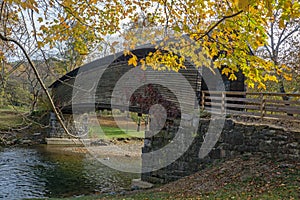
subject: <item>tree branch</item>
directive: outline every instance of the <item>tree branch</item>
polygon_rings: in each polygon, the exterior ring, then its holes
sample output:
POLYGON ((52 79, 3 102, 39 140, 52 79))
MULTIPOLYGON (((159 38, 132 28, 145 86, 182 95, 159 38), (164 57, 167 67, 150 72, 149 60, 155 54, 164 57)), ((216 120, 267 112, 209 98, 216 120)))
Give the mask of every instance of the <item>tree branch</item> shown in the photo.
POLYGON ((270 49, 269 49, 267 45, 264 45, 265 48, 269 54, 269 57, 272 58, 272 54, 270 49))
POLYGON ((270 58, 275 62, 274 58, 275 54, 274 41, 274 24, 275 23, 271 22, 271 31, 270 35, 271 43, 271 53, 272 53, 270 58))
POLYGON ((295 29, 287 34, 281 41, 281 44, 283 42, 289 37, 296 32, 299 31, 300 27, 300 25, 298 25, 295 29))
POLYGON ((289 23, 287 22, 279 37, 278 42, 276 48, 278 51, 279 49, 279 47, 283 41, 281 41, 281 39, 283 36, 286 30, 289 23))
POLYGON ((234 17, 242 13, 244 11, 242 10, 234 14, 226 16, 223 16, 223 18, 219 20, 219 21, 206 31, 206 33, 205 33, 201 36, 199 38, 198 37, 196 41, 199 41, 200 40, 207 35, 214 29, 222 22, 227 19, 230 18, 234 17))
POLYGON ((4 3, 6 2, 2 1, 1 5, 0 14, 0 21, 2 21, 2 15, 4 7, 4 3))
POLYGON ((44 91, 45 92, 47 97, 50 102, 52 108, 59 122, 67 135, 77 138, 79 137, 70 133, 62 120, 62 119, 56 108, 51 96, 46 87, 39 74, 39 73, 31 60, 24 47, 17 41, 11 38, 6 37, 1 34, 0 35, 0 39, 7 42, 11 42, 15 44, 21 49, 29 63, 29 64, 33 70, 35 75, 44 91))

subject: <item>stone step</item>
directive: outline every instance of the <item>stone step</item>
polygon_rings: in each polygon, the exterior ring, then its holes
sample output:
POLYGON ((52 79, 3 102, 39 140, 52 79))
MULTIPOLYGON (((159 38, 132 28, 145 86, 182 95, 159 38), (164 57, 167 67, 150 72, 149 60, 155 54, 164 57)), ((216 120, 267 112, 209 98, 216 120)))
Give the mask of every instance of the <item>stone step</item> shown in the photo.
POLYGON ((45 138, 46 144, 49 145, 88 145, 92 142, 91 141, 90 139, 77 139, 73 138, 75 139, 63 138, 45 138))

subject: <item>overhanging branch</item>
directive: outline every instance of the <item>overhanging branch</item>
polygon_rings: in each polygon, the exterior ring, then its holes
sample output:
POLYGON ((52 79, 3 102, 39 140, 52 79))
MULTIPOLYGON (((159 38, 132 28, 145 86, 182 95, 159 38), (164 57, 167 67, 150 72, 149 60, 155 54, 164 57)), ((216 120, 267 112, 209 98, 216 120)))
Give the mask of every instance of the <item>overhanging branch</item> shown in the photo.
POLYGON ((221 23, 225 20, 229 18, 235 17, 236 16, 242 13, 244 11, 242 10, 238 12, 231 15, 223 16, 223 18, 222 18, 215 24, 206 31, 207 32, 203 34, 203 35, 196 39, 196 41, 199 41, 200 40, 207 35, 221 23))
POLYGON ((50 102, 52 109, 56 116, 59 122, 64 130, 66 134, 76 138, 78 138, 78 136, 74 135, 69 132, 56 108, 51 96, 46 87, 39 74, 39 73, 34 65, 25 49, 22 44, 21 45, 18 41, 11 38, 9 38, 5 36, 0 33, 0 39, 7 42, 11 42, 15 44, 21 49, 25 56, 36 77, 41 86, 46 94, 47 97, 50 102))

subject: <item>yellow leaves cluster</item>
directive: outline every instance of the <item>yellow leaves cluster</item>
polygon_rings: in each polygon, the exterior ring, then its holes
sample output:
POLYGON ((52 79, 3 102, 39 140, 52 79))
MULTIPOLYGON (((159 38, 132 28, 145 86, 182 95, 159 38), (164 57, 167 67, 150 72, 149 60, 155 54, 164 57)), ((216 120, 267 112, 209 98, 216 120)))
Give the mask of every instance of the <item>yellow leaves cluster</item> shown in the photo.
MULTIPOLYGON (((36 21, 39 23, 36 23, 37 32, 36 34, 39 38, 37 44, 39 48, 46 46, 52 48, 58 42, 70 42, 74 45, 74 50, 83 55, 87 54, 89 50, 102 41, 105 35, 116 33, 120 28, 120 21, 124 19, 124 6, 121 2, 116 0, 102 1, 93 0, 83 1, 68 0, 64 1, 55 1, 51 0, 47 1, 47 6, 43 3, 39 4, 36 0, 9 0, 4 2, 9 5, 11 13, 26 12, 29 10, 33 11, 34 16, 37 16, 36 21)), ((19 19, 20 15, 16 14, 16 18, 13 18, 17 22, 19 19)))
POLYGON ((136 67, 137 65, 138 59, 136 55, 132 54, 132 56, 128 61, 128 65, 132 65, 136 67))
MULTIPOLYGON (((177 41, 172 44, 166 45, 164 39, 161 45, 157 45, 157 51, 150 53, 145 59, 139 60, 133 53, 124 52, 131 56, 127 64, 136 66, 140 63, 144 68, 148 66, 158 70, 172 70, 177 71, 184 67, 185 58, 192 61, 197 67, 211 67, 211 60, 218 58, 213 64, 216 68, 222 69, 222 74, 228 76, 230 80, 236 80, 235 73, 241 69, 247 78, 247 82, 250 87, 257 86, 263 88, 266 81, 277 81, 276 76, 282 75, 287 80, 291 79, 283 65, 277 68, 267 61, 250 55, 249 46, 254 52, 267 43, 268 39, 265 31, 275 8, 281 10, 279 22, 279 28, 284 28, 287 22, 292 18, 300 17, 300 1, 288 0, 281 0, 277 1, 269 0, 238 0, 220 1, 208 0, 186 1, 177 1, 150 0, 144 1, 130 0, 120 1, 116 0, 100 1, 95 0, 79 1, 71 0, 59 1, 60 6, 57 1, 49 0, 49 8, 40 8, 36 0, 9 0, 5 2, 17 5, 18 9, 31 10, 37 13, 54 11, 58 6, 62 13, 54 13, 50 21, 40 16, 36 19, 40 24, 38 47, 53 46, 57 42, 71 41, 75 50, 84 55, 88 53, 90 48, 103 40, 106 35, 117 33, 121 28, 121 23, 126 20, 138 21, 138 11, 143 11, 151 23, 167 26, 177 41), (242 10, 243 12, 233 17, 223 18, 237 13, 242 10), (208 33, 207 30, 217 24, 215 28, 208 33), (154 12, 153 6, 158 7, 154 12), (183 38, 186 33, 189 37, 183 38)), ((134 49, 144 41, 155 44, 158 33, 151 34, 145 31, 139 34, 132 31, 125 36, 125 48, 134 49)), ((17 10, 10 19, 18 18, 17 10)), ((118 43, 112 43, 111 47, 112 51, 118 43)))
POLYGON ((222 68, 222 74, 226 74, 224 75, 228 76, 228 74, 232 71, 228 68, 226 66, 223 70, 222 68))
POLYGON ((152 68, 152 69, 160 71, 171 70, 178 72, 179 69, 184 68, 185 68, 184 63, 185 60, 183 56, 180 57, 172 52, 163 51, 163 50, 158 49, 153 52, 149 52, 149 54, 145 57, 147 58, 140 59, 130 51, 128 50, 124 50, 124 55, 131 56, 128 60, 128 65, 132 65, 135 67, 139 65, 137 64, 140 64, 142 69, 146 69, 148 67, 152 68))
POLYGON ((274 75, 272 75, 266 74, 263 79, 265 81, 263 82, 271 81, 278 82, 278 80, 276 76, 274 75))
POLYGON ((170 71, 172 70, 178 72, 180 68, 185 68, 184 63, 185 60, 183 56, 179 56, 175 54, 172 52, 168 52, 157 49, 156 51, 152 52, 150 52, 146 58, 141 60, 142 68, 144 69, 148 67, 150 67, 155 70, 162 71, 166 71, 166 70, 170 71))
POLYGON ((292 74, 284 73, 283 76, 287 81, 291 81, 292 79, 292 74))
POLYGON ((240 9, 245 11, 248 10, 250 4, 250 0, 233 0, 234 4, 240 9))

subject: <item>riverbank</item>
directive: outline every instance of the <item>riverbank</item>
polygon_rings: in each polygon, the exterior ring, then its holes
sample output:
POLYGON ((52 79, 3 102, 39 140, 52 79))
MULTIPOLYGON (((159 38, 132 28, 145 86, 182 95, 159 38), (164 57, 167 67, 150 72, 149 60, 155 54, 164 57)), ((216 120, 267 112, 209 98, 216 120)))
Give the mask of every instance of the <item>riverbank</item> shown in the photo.
POLYGON ((75 153, 84 154, 88 153, 96 155, 100 155, 105 158, 107 158, 111 156, 114 157, 118 156, 130 158, 130 157, 135 158, 140 158, 141 156, 142 151, 141 150, 143 146, 143 140, 139 138, 117 138, 119 139, 101 140, 97 140, 88 145, 84 146, 84 145, 77 146, 71 145, 61 146, 63 145, 47 145, 47 149, 54 152, 75 153))
POLYGON ((31 145, 43 143, 46 136, 46 129, 47 127, 43 125, 41 120, 34 119, 42 117, 43 116, 37 116, 29 115, 25 110, 17 111, 12 109, 6 108, 8 109, 0 109, 0 146, 4 146, 27 145, 31 145), (41 123, 37 123, 36 121, 40 121, 41 123))
POLYGON ((67 198, 70 199, 86 200, 93 199, 103 199, 107 200, 118 199, 146 199, 150 200, 163 199, 248 199, 300 199, 300 163, 293 160, 279 160, 269 159, 262 156, 252 155, 254 156, 240 156, 224 162, 217 163, 192 175, 179 180, 153 189, 133 191, 121 194, 110 194, 85 196, 74 198, 67 198))
MULTIPOLYGON (((0 146, 30 145, 34 145, 38 144, 45 143, 45 139, 48 135, 49 129, 48 125, 49 121, 47 116, 47 112, 37 112, 30 116, 27 111, 16 111, 12 109, 0 109, 0 146)), ((137 131, 137 124, 133 121, 128 119, 124 116, 121 115, 114 118, 110 115, 103 115, 89 119, 89 139, 104 139, 110 142, 114 142, 114 140, 123 140, 124 142, 129 141, 135 138, 139 139, 140 138, 144 138, 144 123, 141 124, 140 131, 137 131), (122 129, 116 124, 115 120, 118 120, 119 125, 121 125, 122 129)), ((72 133, 75 135, 77 133, 72 133)))

